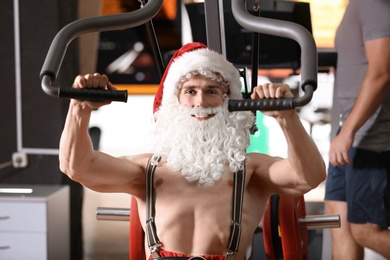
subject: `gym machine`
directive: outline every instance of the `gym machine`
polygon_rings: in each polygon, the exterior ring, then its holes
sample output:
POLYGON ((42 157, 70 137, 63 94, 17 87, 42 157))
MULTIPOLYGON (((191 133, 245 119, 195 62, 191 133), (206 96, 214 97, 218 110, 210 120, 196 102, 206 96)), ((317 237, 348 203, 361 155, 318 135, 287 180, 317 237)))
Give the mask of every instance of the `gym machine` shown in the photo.
MULTIPOLYGON (((68 87, 56 86, 55 82, 68 46, 71 41, 85 33, 125 29, 149 23, 162 7, 163 0, 150 0, 146 2, 141 0, 141 9, 127 13, 78 20, 69 24, 59 31, 52 42, 40 73, 42 90, 48 95, 59 98, 101 101, 105 100, 127 102, 127 91, 113 91, 82 89, 75 89, 68 87)), ((280 110, 301 107, 309 103, 317 86, 317 49, 312 35, 303 27, 295 23, 265 18, 247 12, 246 0, 231 0, 231 8, 235 19, 242 27, 256 34, 261 33, 291 39, 297 42, 301 48, 301 78, 300 87, 303 91, 304 95, 292 98, 257 100, 244 99, 240 100, 230 100, 228 110, 233 111, 280 110)), ((306 216, 305 202, 303 196, 294 197, 290 196, 273 196, 268 200, 262 223, 265 251, 268 259, 307 259, 308 255, 307 234, 307 229, 332 228, 340 227, 340 219, 338 215, 322 216, 306 216)), ((205 7, 208 47, 225 55, 223 24, 223 0, 205 0, 205 7)), ((97 218, 108 220, 130 220, 130 226, 138 225, 136 231, 131 231, 130 236, 133 243, 130 246, 130 257, 136 255, 137 250, 144 250, 142 238, 135 233, 140 228, 136 203, 133 198, 131 207, 132 215, 129 209, 97 208, 97 218)), ((260 6, 260 0, 254 0, 255 14, 260 6)), ((252 71, 257 71, 257 62, 253 62, 252 71)), ((255 46, 253 53, 257 55, 255 46)), ((259 61, 255 56, 252 60, 259 61)))

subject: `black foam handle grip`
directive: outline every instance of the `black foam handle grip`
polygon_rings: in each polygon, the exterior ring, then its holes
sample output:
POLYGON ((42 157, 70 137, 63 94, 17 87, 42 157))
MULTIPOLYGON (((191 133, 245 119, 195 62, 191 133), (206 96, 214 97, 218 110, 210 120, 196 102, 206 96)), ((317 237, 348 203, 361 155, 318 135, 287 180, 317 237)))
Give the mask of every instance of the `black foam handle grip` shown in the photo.
POLYGON ((112 90, 94 89, 88 88, 84 89, 68 88, 60 88, 58 93, 58 97, 61 98, 68 98, 81 100, 98 101, 114 101, 127 102, 128 94, 129 93, 125 90, 112 90))
POLYGON ((228 106, 228 110, 231 112, 236 111, 254 111, 259 110, 263 111, 280 110, 284 110, 291 109, 295 108, 293 98, 282 98, 280 99, 259 99, 253 100, 249 99, 237 100, 229 100, 228 106))

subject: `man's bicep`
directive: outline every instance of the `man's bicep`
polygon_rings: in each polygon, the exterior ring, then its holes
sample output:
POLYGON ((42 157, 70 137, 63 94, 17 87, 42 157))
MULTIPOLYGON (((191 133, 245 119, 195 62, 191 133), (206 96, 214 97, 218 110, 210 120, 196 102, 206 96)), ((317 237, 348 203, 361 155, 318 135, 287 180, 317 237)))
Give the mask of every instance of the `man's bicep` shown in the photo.
POLYGON ((288 186, 292 179, 292 175, 291 173, 292 169, 288 161, 279 157, 274 157, 266 155, 258 155, 253 157, 254 163, 254 177, 257 181, 262 183, 265 189, 269 189, 269 193, 275 193, 280 191, 283 187, 288 186))
POLYGON ((139 185, 144 187, 145 179, 145 172, 143 162, 146 166, 146 158, 138 157, 113 157, 107 154, 100 153, 95 166, 94 167, 95 171, 86 178, 81 180, 82 184, 87 187, 96 191, 103 192, 120 192, 131 193, 128 187, 133 187, 139 185))
POLYGON ((381 75, 381 74, 386 75, 390 75, 390 37, 385 38, 381 38, 370 40, 365 42, 365 46, 369 67, 369 71, 376 74, 381 75))

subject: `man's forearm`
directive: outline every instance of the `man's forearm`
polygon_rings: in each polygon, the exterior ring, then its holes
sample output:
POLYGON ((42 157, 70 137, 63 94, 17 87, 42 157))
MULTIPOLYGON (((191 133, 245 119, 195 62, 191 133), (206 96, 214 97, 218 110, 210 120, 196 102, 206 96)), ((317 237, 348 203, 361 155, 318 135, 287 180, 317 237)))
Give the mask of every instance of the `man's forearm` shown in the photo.
POLYGON ((87 109, 82 109, 81 107, 70 105, 64 128, 61 136, 60 145, 60 152, 59 156, 60 162, 60 169, 68 175, 72 175, 76 172, 86 171, 89 166, 93 156, 93 147, 88 131, 90 117, 91 111, 87 109))
POLYGON ((379 39, 370 40, 365 42, 365 46, 368 63, 367 71, 361 86, 355 86, 359 88, 359 94, 356 102, 350 114, 344 124, 342 131, 344 135, 349 135, 353 136, 356 132, 380 106, 384 101, 388 94, 390 82, 390 51, 389 46, 390 42, 390 38, 377 38, 379 39))
POLYGON ((353 136, 359 129, 374 113, 378 109, 385 99, 387 95, 389 82, 385 81, 381 78, 376 77, 369 74, 367 74, 364 80, 356 102, 350 114, 345 122, 344 122, 342 131, 348 133, 353 136))

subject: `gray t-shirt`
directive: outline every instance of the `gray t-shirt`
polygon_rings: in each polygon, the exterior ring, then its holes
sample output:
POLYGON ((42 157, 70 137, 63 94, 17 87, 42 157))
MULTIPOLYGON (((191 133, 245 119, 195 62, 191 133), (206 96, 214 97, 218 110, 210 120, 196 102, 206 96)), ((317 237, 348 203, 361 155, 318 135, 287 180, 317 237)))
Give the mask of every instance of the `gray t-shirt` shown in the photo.
MULTIPOLYGON (((368 63, 364 46, 364 42, 369 40, 381 38, 390 37, 390 0, 350 0, 350 1, 336 34, 335 45, 338 55, 336 81, 337 98, 341 111, 341 123, 343 123, 349 114, 354 105, 367 70, 368 63)), ((390 150, 390 93, 388 93, 386 98, 382 105, 358 131, 355 136, 355 140, 353 146, 379 152, 390 150)))

